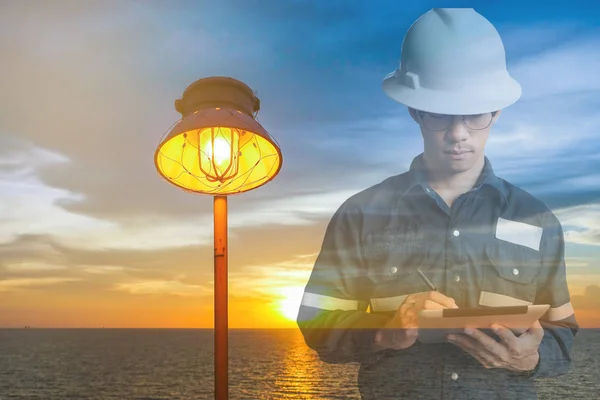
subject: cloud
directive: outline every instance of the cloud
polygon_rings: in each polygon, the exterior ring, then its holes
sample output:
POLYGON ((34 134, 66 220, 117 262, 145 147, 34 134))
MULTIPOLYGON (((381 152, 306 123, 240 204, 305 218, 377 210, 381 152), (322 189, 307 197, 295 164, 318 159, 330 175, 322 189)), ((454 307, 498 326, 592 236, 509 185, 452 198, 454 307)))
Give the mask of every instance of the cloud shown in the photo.
POLYGON ((600 310, 600 286, 596 285, 590 285, 585 288, 585 291, 583 295, 579 295, 571 296, 571 301, 575 309, 588 310, 592 310, 596 311, 600 310))
POLYGON ((586 33, 579 22, 567 19, 551 20, 545 20, 541 19, 537 20, 529 21, 525 24, 521 21, 517 21, 513 18, 509 18, 499 22, 491 21, 496 27, 502 39, 507 55, 508 60, 528 59, 534 54, 538 56, 548 50, 556 49, 558 45, 562 45, 586 33))
POLYGON ((595 72, 600 62, 600 56, 596 50, 598 45, 598 33, 593 31, 589 35, 576 37, 566 42, 560 43, 542 52, 523 59, 511 70, 514 77, 519 81, 524 83, 524 88, 522 101, 529 101, 550 96, 583 92, 591 92, 600 90, 600 78, 595 72))
POLYGON ((345 190, 341 191, 327 191, 319 193, 298 194, 293 196, 276 199, 260 204, 256 204, 249 209, 245 209, 235 210, 231 212, 230 225, 233 228, 246 228, 253 227, 258 228, 262 226, 273 225, 277 225, 294 226, 312 224, 323 219, 329 219, 340 205, 349 197, 354 194, 357 190, 345 190))
POLYGON ((24 263, 40 266, 40 273, 43 266, 53 269, 58 266, 65 267, 67 274, 81 276, 81 272, 117 271, 121 270, 131 276, 149 279, 164 278, 176 272, 178 266, 184 269, 198 265, 193 256, 201 255, 205 252, 210 255, 211 249, 195 245, 162 248, 158 246, 151 249, 138 249, 129 247, 125 249, 112 249, 101 246, 89 247, 76 245, 66 245, 52 235, 22 235, 10 242, 0 245, 0 256, 5 270, 9 270, 12 276, 20 276, 27 271, 17 266, 24 263))
POLYGON ((575 243, 588 244, 593 245, 600 246, 600 229, 585 229, 583 232, 569 231, 565 233, 568 241, 575 243))
POLYGON ((558 210, 555 214, 562 223, 566 242, 575 243, 600 246, 600 204, 587 204, 558 210))
MULTIPOLYGON (((40 181, 37 175, 45 168, 49 168, 56 163, 66 163, 64 156, 30 145, 13 137, 10 142, 21 151, 14 150, 8 154, 0 154, 0 189, 4 195, 0 206, 0 222, 2 226, 0 233, 0 243, 10 242, 20 235, 40 235, 51 233, 58 241, 87 248, 152 248, 186 246, 208 240, 212 236, 208 227, 210 220, 205 216, 181 218, 167 218, 156 215, 146 215, 118 223, 70 212, 58 205, 83 200, 83 195, 50 186, 40 181), (3 165, 11 165, 10 170, 3 169, 3 165)), ((74 165, 69 165, 69 169, 74 169, 74 165)), ((111 197, 119 197, 112 193, 111 197)))
POLYGON ((79 269, 85 272, 92 274, 106 274, 121 273, 125 272, 125 268, 121 266, 117 266, 105 265, 103 266, 93 265, 91 266, 79 266, 79 269))
POLYGON ((523 97, 515 104, 504 110, 497 125, 493 129, 486 150, 493 162, 497 173, 540 198, 554 210, 600 202, 600 192, 596 191, 598 178, 596 171, 600 169, 600 145, 597 139, 600 128, 600 119, 595 111, 600 105, 600 78, 593 72, 600 67, 600 57, 591 50, 600 44, 597 33, 589 32, 584 34, 572 35, 552 46, 542 46, 543 50, 521 58, 509 69, 513 75, 523 86, 523 97))
POLYGON ((565 263, 567 270, 576 269, 587 269, 591 267, 592 265, 592 259, 584 257, 572 257, 574 256, 568 257, 568 255, 565 259, 565 263))
POLYGON ((282 312, 289 313, 291 309, 297 308, 300 303, 304 289, 316 260, 317 254, 297 255, 289 260, 268 265, 248 265, 238 272, 230 274, 231 293, 244 293, 244 296, 266 300, 270 300, 282 312))
MULTIPOLYGON (((62 293, 74 295, 103 296, 112 290, 121 293, 169 293, 181 295, 203 294, 198 288, 213 288, 213 247, 197 245, 176 248, 126 249, 90 248, 66 245, 49 236, 37 236, 27 235, 0 246, 0 279, 10 280, 31 279, 78 279, 77 284, 61 288, 62 293)), ((290 253, 313 251, 322 241, 323 221, 312 224, 301 225, 291 231, 285 226, 273 225, 262 229, 250 228, 238 228, 234 235, 230 235, 229 248, 229 272, 231 277, 238 277, 243 286, 247 281, 244 277, 247 266, 270 266, 255 273, 265 278, 273 274, 282 275, 281 268, 288 268, 280 261, 287 259, 290 253)), ((236 289, 234 284, 231 294, 247 293, 246 288, 236 289)), ((3 290, 15 290, 14 285, 3 290)))
POLYGON ((63 265, 55 265, 43 262, 14 262, 16 263, 6 264, 3 267, 5 271, 10 272, 20 272, 43 271, 48 271, 63 270, 67 268, 63 265))
POLYGON ((10 279, 0 280, 0 292, 5 291, 11 291, 30 288, 33 287, 45 286, 49 286, 58 284, 65 283, 80 281, 82 279, 74 278, 57 278, 47 277, 45 278, 32 278, 10 279))
MULTIPOLYGON (((13 172, 5 173, 0 185, 6 189, 1 211, 3 227, 1 240, 6 243, 13 241, 20 235, 42 235, 51 232, 53 236, 60 244, 90 249, 155 249, 210 244, 212 240, 212 214, 199 211, 197 215, 163 216, 157 214, 124 216, 119 223, 70 212, 57 205, 76 199, 81 199, 81 196, 64 190, 51 187, 39 181, 36 175, 39 169, 47 166, 38 158, 39 167, 18 173, 13 172)), ((278 197, 266 203, 259 198, 231 209, 229 221, 232 228, 258 227, 268 225, 295 225, 313 223, 315 219, 327 217, 349 196, 353 194, 353 190, 340 190, 336 192, 327 191, 308 193, 298 192, 296 196, 278 197)), ((29 153, 20 153, 14 152, 13 158, 21 161, 15 164, 22 170, 33 156, 29 153)), ((43 242, 36 246, 47 246, 43 242)), ((355 191, 363 188, 357 185, 355 191)), ((332 182, 331 187, 335 188, 336 184, 332 182)))
POLYGON ((171 280, 167 281, 144 281, 129 283, 120 283, 115 286, 114 290, 127 292, 134 295, 172 295, 188 297, 195 297, 205 295, 213 292, 209 289, 200 285, 195 285, 185 284, 177 280, 171 280))

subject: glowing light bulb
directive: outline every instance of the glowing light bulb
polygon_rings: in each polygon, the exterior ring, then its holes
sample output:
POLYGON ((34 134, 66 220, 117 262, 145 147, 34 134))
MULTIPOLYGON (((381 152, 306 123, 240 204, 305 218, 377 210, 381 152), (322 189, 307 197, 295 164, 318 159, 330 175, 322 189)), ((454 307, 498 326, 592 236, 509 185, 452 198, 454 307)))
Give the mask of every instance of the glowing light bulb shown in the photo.
POLYGON ((200 165, 200 169, 209 181, 218 181, 223 182, 231 179, 238 174, 239 162, 239 132, 235 129, 219 127, 205 129, 199 133, 200 165))
MULTIPOLYGON (((229 143, 225 139, 221 137, 216 137, 213 144, 214 148, 214 160, 217 165, 221 168, 225 168, 229 165, 231 156, 231 147, 229 143)), ((210 154, 210 151, 207 153, 210 154)))

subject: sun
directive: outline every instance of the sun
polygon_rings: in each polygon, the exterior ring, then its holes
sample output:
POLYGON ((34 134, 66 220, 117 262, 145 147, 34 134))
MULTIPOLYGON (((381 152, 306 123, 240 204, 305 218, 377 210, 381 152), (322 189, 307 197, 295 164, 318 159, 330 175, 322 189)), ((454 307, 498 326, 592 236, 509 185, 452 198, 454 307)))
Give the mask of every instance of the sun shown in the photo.
POLYGON ((303 295, 304 291, 304 287, 288 287, 280 291, 285 297, 279 300, 277 309, 285 318, 291 321, 295 321, 297 318, 299 308, 303 295))

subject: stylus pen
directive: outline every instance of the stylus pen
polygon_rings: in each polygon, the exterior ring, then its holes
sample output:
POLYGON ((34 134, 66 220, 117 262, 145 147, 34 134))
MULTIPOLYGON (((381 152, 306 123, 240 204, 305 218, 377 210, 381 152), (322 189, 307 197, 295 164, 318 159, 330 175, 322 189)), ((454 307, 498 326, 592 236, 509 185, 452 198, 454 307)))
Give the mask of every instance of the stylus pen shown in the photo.
POLYGON ((418 267, 416 270, 422 278, 429 288, 430 290, 434 291, 438 291, 436 287, 433 284, 418 267))

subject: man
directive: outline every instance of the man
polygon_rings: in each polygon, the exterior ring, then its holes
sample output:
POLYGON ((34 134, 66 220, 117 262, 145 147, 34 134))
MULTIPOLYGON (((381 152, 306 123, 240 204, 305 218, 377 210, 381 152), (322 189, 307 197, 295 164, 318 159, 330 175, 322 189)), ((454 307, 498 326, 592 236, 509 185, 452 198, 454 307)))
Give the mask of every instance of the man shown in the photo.
POLYGON ((383 89, 391 98, 407 106, 412 119, 420 126, 425 151, 414 159, 408 172, 394 176, 347 199, 328 224, 322 248, 305 289, 297 320, 306 342, 327 363, 360 362, 358 381, 360 393, 364 399, 516 399, 537 398, 533 378, 559 376, 571 369, 571 347, 579 328, 572 310, 566 280, 563 231, 560 222, 540 200, 497 176, 483 151, 491 129, 501 114, 501 110, 519 100, 521 87, 506 71, 504 46, 494 26, 472 9, 433 9, 417 19, 405 36, 399 68, 384 79, 383 89), (489 327, 494 331, 474 330, 448 336, 448 343, 426 344, 418 341, 418 311, 434 309, 520 305, 549 304, 551 309, 527 331, 518 336, 504 327, 489 327), (420 270, 440 291, 431 291, 416 270, 420 270))

